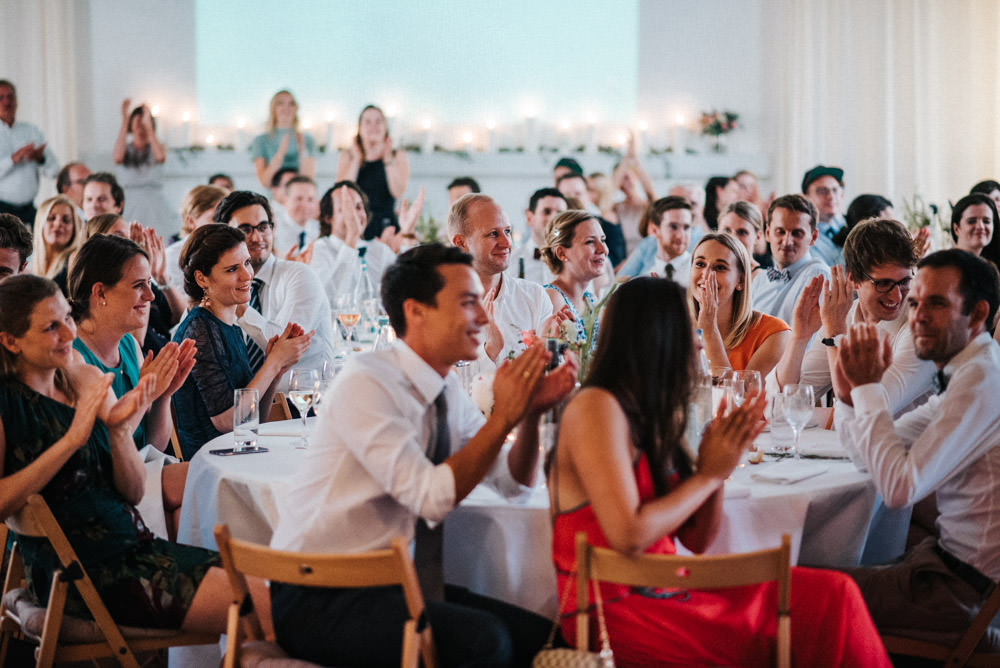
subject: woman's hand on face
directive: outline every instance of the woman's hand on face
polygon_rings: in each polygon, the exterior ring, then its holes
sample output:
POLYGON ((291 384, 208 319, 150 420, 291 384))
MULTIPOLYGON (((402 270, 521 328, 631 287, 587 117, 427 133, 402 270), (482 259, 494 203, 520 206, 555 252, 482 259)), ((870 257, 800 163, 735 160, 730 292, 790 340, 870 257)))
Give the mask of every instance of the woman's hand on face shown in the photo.
POLYGON ((707 331, 711 327, 716 326, 716 320, 718 309, 718 287, 716 273, 713 269, 708 269, 705 273, 702 282, 702 287, 699 288, 699 310, 698 323, 700 328, 707 331))
POLYGON ((699 447, 698 473, 717 479, 724 480, 738 464, 744 452, 765 427, 764 412, 766 401, 766 393, 760 392, 755 396, 746 398, 742 405, 731 410, 725 397, 721 400, 717 415, 706 428, 699 447))
POLYGON ((83 387, 75 403, 75 412, 70 426, 65 436, 77 449, 83 446, 90 437, 97 416, 106 399, 114 376, 110 373, 105 373, 99 378, 83 387))

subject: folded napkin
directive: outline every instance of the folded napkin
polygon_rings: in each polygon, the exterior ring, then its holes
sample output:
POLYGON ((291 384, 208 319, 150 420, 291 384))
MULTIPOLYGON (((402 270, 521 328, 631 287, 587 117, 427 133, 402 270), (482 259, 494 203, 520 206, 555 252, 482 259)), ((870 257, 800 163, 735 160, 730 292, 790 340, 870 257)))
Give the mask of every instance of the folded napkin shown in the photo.
POLYGON ((751 474, 751 478, 756 481, 780 484, 793 484, 825 473, 829 468, 824 463, 788 460, 760 467, 757 471, 751 474))
POLYGON ((823 458, 848 459, 848 453, 841 443, 839 435, 836 431, 821 429, 809 432, 800 439, 799 449, 802 456, 823 458))

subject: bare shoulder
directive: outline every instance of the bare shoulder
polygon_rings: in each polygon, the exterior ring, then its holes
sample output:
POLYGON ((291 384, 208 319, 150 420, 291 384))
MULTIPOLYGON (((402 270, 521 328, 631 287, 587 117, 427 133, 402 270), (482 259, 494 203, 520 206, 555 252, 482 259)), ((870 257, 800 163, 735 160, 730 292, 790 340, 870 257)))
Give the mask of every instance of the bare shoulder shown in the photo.
POLYGON ((576 425, 583 429, 588 429, 593 425, 611 426, 617 423, 626 423, 626 416, 614 395, 606 389, 595 387, 584 387, 569 402, 563 414, 562 420, 564 428, 568 424, 576 425))

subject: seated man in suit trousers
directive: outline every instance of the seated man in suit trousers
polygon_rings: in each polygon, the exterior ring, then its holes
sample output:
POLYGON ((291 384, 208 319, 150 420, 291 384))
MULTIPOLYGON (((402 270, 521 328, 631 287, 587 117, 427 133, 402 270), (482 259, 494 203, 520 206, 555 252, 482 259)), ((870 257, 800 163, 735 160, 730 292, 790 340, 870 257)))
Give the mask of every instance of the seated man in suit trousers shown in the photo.
MULTIPOLYGON (((428 604, 428 614, 443 665, 526 666, 544 642, 552 623, 537 615, 441 582, 441 520, 484 478, 507 498, 528 492, 538 468, 538 425, 541 414, 573 388, 576 370, 572 361, 544 376, 548 355, 539 343, 496 370, 493 412, 485 419, 462 389, 456 374, 450 372, 456 361, 476 359, 488 319, 481 300, 483 289, 469 255, 454 247, 432 244, 417 247, 400 255, 384 274, 381 299, 399 338, 390 349, 353 356, 323 398, 317 437, 296 479, 279 503, 280 518, 270 546, 290 551, 353 552, 387 548, 395 536, 416 537, 415 563, 428 604), (517 438, 510 450, 503 448, 506 435, 518 425, 517 438)), ((276 638, 289 654, 326 665, 391 665, 399 660, 406 606, 399 588, 316 589, 271 585, 276 638)))
POLYGON ((995 321, 1000 294, 996 269, 989 263, 967 252, 955 249, 933 253, 922 260, 906 303, 917 356, 936 364, 939 395, 893 422, 881 378, 893 360, 886 336, 873 323, 856 324, 841 342, 833 372, 834 388, 840 401, 835 408, 836 428, 853 461, 870 472, 877 489, 889 507, 908 506, 935 492, 940 513, 936 523, 940 538, 930 537, 906 552, 901 561, 891 565, 847 570, 857 581, 878 629, 932 640, 952 631, 957 635, 965 629, 1000 576, 1000 423, 996 397, 1000 396, 1000 347, 991 337, 986 325, 995 321))

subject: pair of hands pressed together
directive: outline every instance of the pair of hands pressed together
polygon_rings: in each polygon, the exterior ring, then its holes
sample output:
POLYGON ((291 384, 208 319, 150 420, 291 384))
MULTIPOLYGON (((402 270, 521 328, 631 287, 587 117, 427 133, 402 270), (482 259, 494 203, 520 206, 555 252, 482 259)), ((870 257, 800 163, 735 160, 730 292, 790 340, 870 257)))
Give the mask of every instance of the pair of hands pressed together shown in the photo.
POLYGON ((506 361, 497 368, 493 383, 494 404, 492 414, 512 427, 529 415, 538 415, 551 408, 568 395, 575 386, 579 363, 571 353, 567 353, 563 364, 546 375, 545 368, 551 357, 540 342, 528 348, 515 359, 506 361))
POLYGON ((20 148, 11 155, 11 159, 14 164, 18 164, 27 161, 32 161, 40 163, 45 161, 44 152, 47 144, 43 143, 37 146, 33 143, 28 143, 20 148))
POLYGON ((265 349, 265 359, 273 359, 279 364, 280 370, 279 376, 297 363, 308 348, 316 330, 305 332, 301 326, 296 323, 288 323, 284 331, 279 335, 272 336, 265 349))
POLYGON ((716 416, 706 427, 701 440, 697 465, 697 473, 718 480, 725 480, 739 463, 743 455, 765 426, 764 412, 767 402, 766 392, 760 391, 754 396, 745 398, 742 405, 730 409, 726 397, 722 399, 716 416))
POLYGON ((827 338, 846 333, 848 329, 847 316, 854 302, 854 284, 847 277, 846 272, 842 266, 836 265, 831 268, 831 277, 828 283, 822 275, 814 276, 804 289, 796 303, 792 321, 793 336, 800 339, 808 339, 822 327, 827 338))

